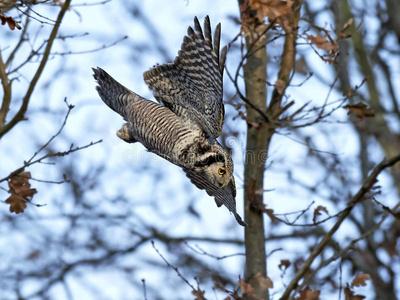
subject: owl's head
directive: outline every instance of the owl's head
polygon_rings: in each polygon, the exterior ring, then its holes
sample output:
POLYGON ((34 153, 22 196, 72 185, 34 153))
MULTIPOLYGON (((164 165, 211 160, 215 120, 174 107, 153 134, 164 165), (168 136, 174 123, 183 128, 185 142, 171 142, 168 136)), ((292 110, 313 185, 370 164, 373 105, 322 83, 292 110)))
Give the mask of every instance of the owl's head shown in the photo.
POLYGON ((207 152, 195 165, 196 169, 205 175, 207 179, 217 187, 222 188, 226 186, 233 178, 233 162, 231 157, 227 151, 220 145, 217 143, 212 146, 211 151, 207 152))

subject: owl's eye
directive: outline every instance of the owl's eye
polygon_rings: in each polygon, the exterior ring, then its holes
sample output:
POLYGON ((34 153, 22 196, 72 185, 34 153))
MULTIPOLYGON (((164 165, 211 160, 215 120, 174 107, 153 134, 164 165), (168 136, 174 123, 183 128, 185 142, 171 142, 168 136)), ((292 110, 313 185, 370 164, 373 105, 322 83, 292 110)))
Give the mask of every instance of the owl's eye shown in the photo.
POLYGON ((224 175, 226 173, 225 169, 221 168, 218 170, 218 172, 220 175, 224 175))

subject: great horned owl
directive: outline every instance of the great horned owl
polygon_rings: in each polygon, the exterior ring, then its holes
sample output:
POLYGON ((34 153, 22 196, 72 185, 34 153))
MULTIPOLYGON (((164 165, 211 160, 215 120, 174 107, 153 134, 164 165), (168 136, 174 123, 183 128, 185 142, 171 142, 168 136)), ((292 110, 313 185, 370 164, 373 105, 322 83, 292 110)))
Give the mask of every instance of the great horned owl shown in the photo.
POLYGON ((210 196, 214 196, 217 206, 225 205, 234 215, 238 223, 243 226, 247 225, 236 212, 236 190, 233 172, 233 162, 229 154, 216 139, 220 135, 224 121, 223 88, 222 82, 226 53, 226 45, 222 50, 220 55, 220 41, 221 25, 217 25, 212 43, 210 20, 207 15, 204 24, 204 34, 197 18, 194 19, 194 29, 189 27, 177 57, 173 63, 156 66, 144 73, 144 80, 153 92, 155 97, 161 104, 145 99, 120 84, 101 68, 93 69, 95 78, 98 84, 96 88, 102 100, 112 109, 118 113, 127 121, 117 133, 118 137, 129 143, 140 142, 150 151, 162 157, 172 163, 182 168, 192 183, 200 189, 204 189, 210 196))

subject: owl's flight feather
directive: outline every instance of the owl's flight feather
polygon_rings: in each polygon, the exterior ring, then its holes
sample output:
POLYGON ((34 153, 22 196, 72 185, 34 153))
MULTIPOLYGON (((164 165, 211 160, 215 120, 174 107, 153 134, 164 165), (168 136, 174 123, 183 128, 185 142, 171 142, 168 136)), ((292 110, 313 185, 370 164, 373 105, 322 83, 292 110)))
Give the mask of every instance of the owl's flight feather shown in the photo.
POLYGON ((144 73, 144 79, 154 94, 157 100, 168 107, 178 115, 185 117, 190 116, 203 131, 207 134, 211 142, 221 134, 224 118, 224 106, 222 101, 223 91, 222 79, 226 55, 226 47, 224 47, 220 55, 219 51, 221 27, 220 24, 217 25, 214 36, 214 47, 212 44, 211 29, 209 17, 207 16, 204 23, 204 36, 197 17, 194 20, 194 30, 189 26, 187 37, 185 36, 180 50, 173 64, 166 64, 157 66, 144 73))

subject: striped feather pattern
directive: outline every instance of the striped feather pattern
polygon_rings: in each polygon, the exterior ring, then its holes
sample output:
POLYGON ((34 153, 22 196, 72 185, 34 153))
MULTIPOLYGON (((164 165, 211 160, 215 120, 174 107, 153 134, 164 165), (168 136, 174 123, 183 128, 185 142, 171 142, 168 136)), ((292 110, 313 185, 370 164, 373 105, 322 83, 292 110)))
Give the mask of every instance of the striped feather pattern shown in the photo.
POLYGON ((169 109, 152 101, 146 100, 123 86, 113 79, 110 75, 100 68, 93 69, 95 78, 99 84, 96 88, 102 100, 112 109, 122 115, 129 124, 130 132, 134 139, 142 143, 148 150, 157 154, 175 164, 182 166, 182 162, 180 161, 176 150, 177 146, 187 144, 192 144, 194 137, 193 130, 189 127, 169 109))
POLYGON ((127 122, 119 132, 118 136, 127 142, 139 141, 150 151, 181 167, 194 185, 213 196, 218 207, 224 205, 233 213, 238 223, 243 226, 247 225, 236 212, 236 189, 233 174, 233 163, 229 153, 215 140, 221 133, 224 117, 224 106, 222 100, 222 77, 226 54, 226 46, 219 54, 221 26, 217 25, 212 41, 210 21, 206 16, 203 31, 196 17, 194 21, 194 29, 189 27, 178 55, 173 64, 166 64, 158 66, 144 73, 144 79, 152 90, 156 98, 162 105, 143 98, 120 84, 102 69, 93 69, 95 78, 98 83, 97 90, 102 100, 113 110, 120 114, 127 122), (222 167, 225 171, 224 177, 219 177, 220 171, 222 167))
POLYGON ((144 73, 144 79, 149 86, 158 101, 163 103, 179 116, 195 123, 204 131, 211 143, 219 136, 222 130, 224 118, 224 106, 222 101, 223 89, 222 79, 226 53, 226 46, 220 54, 219 52, 221 25, 217 25, 214 36, 214 45, 212 44, 211 29, 209 17, 207 16, 204 23, 204 34, 197 18, 194 19, 194 29, 189 26, 187 36, 185 36, 180 50, 173 64, 166 64, 158 66, 144 73))

